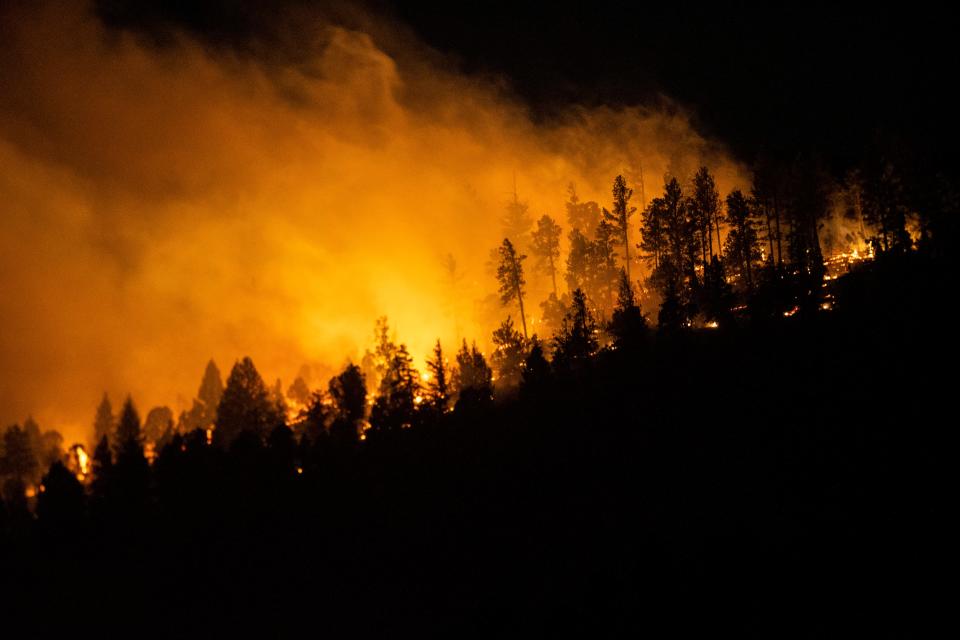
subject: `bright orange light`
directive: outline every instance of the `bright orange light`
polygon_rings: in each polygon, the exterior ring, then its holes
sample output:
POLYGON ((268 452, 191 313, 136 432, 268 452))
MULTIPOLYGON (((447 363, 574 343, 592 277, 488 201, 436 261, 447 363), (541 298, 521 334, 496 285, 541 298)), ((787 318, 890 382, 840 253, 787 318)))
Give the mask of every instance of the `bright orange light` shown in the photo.
MULTIPOLYGON (((189 409, 203 365, 213 356, 225 376, 234 360, 248 354, 269 384, 281 377, 285 390, 304 364, 315 372, 310 388, 322 388, 347 359, 360 363, 376 316, 385 315, 419 368, 439 337, 449 346, 476 340, 480 352, 490 354, 491 333, 514 309, 487 301, 497 282, 485 269, 490 250, 503 241, 502 217, 514 186, 533 218, 548 212, 568 231, 564 205, 571 182, 581 200, 610 206, 610 181, 622 172, 633 187, 640 173, 661 177, 672 165, 692 167, 707 154, 721 191, 747 184, 746 170, 697 133, 681 110, 640 107, 583 107, 541 122, 503 88, 443 67, 416 42, 395 56, 376 45, 382 38, 312 19, 308 31, 322 27, 325 38, 304 37, 303 64, 279 70, 250 58, 241 65, 181 33, 174 47, 153 47, 133 37, 114 38, 84 3, 0 3, 0 60, 18 62, 0 92, 0 286, 1 299, 0 362, 59 362, 28 381, 8 367, 0 369, 0 425, 35 411, 41 424, 74 425, 66 437, 84 439, 96 401, 106 389, 114 399, 130 392, 141 407, 169 405, 175 414, 189 409), (61 389, 52 408, 47 389, 61 389), (29 322, 30 334, 8 330, 29 322)), ((528 308, 536 308, 552 288, 548 277, 535 272, 532 257, 527 264, 528 308)), ((403 48, 407 35, 385 40, 403 48)), ((650 193, 660 180, 647 178, 650 193)))
POLYGON ((74 450, 77 462, 78 469, 77 470, 78 479, 84 480, 90 472, 90 459, 82 444, 78 444, 74 446, 74 450))

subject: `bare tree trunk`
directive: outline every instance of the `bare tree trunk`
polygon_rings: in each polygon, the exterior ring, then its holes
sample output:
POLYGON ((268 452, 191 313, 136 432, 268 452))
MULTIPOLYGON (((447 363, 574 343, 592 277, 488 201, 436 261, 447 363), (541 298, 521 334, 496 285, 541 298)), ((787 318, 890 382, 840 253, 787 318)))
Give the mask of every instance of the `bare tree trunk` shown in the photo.
POLYGON ((518 285, 516 289, 516 293, 518 300, 520 309, 522 324, 524 332, 524 338, 528 339, 527 329, 525 321, 525 315, 522 294, 518 285))

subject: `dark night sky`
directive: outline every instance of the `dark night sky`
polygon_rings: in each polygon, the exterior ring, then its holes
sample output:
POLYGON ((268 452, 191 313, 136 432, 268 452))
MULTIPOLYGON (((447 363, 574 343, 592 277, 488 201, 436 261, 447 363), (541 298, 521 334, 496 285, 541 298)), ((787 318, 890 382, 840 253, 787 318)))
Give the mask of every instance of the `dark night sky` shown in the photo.
MULTIPOLYGON (((376 13, 409 27, 425 43, 448 56, 465 72, 502 76, 538 117, 548 117, 570 104, 628 104, 655 101, 662 94, 693 110, 700 131, 723 141, 745 161, 763 151, 786 158, 800 152, 815 153, 839 170, 857 159, 879 131, 887 138, 908 141, 923 154, 947 156, 957 139, 951 94, 955 80, 954 20, 915 3, 865 9, 813 3, 761 7, 732 1, 703 5, 681 2, 642 3, 597 1, 566 5, 537 2, 466 1, 445 3, 376 0, 364 4, 376 13)), ((116 23, 152 29, 160 24, 184 27, 217 44, 239 45, 268 35, 276 4, 257 0, 181 1, 141 0, 137 2, 100 2, 103 13, 116 23)), ((348 15, 340 3, 312 3, 333 19, 348 15)))

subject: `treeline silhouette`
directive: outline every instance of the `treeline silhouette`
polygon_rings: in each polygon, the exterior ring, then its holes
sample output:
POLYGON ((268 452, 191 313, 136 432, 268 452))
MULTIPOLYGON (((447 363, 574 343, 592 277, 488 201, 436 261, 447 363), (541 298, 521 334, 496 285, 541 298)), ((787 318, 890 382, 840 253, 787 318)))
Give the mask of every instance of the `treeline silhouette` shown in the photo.
MULTIPOLYGON (((947 209, 929 209, 916 242, 905 232, 907 205, 863 205, 876 258, 827 281, 817 233, 822 200, 781 191, 758 178, 750 197, 736 190, 726 198, 725 214, 709 172, 701 168, 687 197, 674 177, 642 211, 637 246, 631 247, 631 190, 622 176, 614 181, 612 210, 569 197, 570 243, 563 296, 557 297, 560 225, 544 215, 528 240, 542 275, 549 276, 555 317, 548 339, 527 331, 523 253, 509 236, 495 252, 500 301, 518 305, 520 328, 509 315, 493 335, 490 355, 463 340, 450 361, 438 341, 422 373, 382 317, 376 324, 373 348, 316 391, 299 378, 287 390, 266 384, 249 357, 235 363, 224 385, 215 363, 209 363, 192 407, 177 417, 161 406, 142 420, 129 397, 116 417, 106 395, 96 412, 89 457, 29 420, 4 432, 0 554, 6 608, 32 620, 38 633, 79 626, 95 632, 106 625, 148 635, 355 633, 545 634, 567 632, 610 635, 734 628, 750 635, 806 635, 847 629, 857 633, 917 628, 919 612, 941 601, 926 574, 945 548, 948 452, 944 436, 949 380, 940 367, 955 345, 939 302, 950 290, 947 209), (638 302, 651 289, 660 298, 656 331, 638 302), (630 279, 631 249, 652 268, 644 283, 630 279)), ((525 207, 515 196, 507 220, 522 232, 525 207)))

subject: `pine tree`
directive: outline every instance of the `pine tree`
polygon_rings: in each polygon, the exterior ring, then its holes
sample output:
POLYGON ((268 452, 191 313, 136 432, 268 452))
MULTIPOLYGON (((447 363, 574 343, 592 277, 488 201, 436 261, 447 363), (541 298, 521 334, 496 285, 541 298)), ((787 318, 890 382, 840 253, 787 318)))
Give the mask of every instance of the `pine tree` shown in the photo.
POLYGON ((71 528, 81 523, 85 514, 85 498, 83 486, 71 472, 59 460, 52 464, 42 480, 43 492, 39 494, 36 511, 39 520, 48 531, 60 534, 70 533, 71 528))
POLYGON ((538 395, 546 390, 551 376, 551 367, 545 356, 543 342, 535 335, 531 337, 529 350, 524 362, 521 379, 521 394, 526 397, 538 395))
POLYGON ((727 219, 731 226, 727 237, 725 251, 730 263, 736 265, 740 275, 748 290, 753 289, 753 265, 760 259, 760 248, 758 235, 756 230, 755 213, 741 191, 738 189, 731 192, 727 198, 727 219))
POLYGON ((37 474, 39 467, 36 454, 31 445, 29 436, 20 426, 15 424, 7 428, 3 436, 3 445, 4 454, 0 462, 0 476, 6 474, 25 482, 31 482, 37 474))
POLYGON ((643 257, 655 272, 659 268, 662 255, 666 252, 666 240, 664 230, 664 219, 666 215, 666 204, 663 198, 657 198, 653 199, 643 212, 641 222, 641 241, 639 248, 648 253, 643 257))
POLYGON ((375 320, 374 337, 374 349, 366 351, 361 362, 361 366, 366 380, 371 387, 378 387, 399 348, 391 336, 387 316, 381 316, 375 320))
POLYGON ((109 506, 113 499, 114 475, 114 465, 111 444, 108 437, 104 436, 96 446, 92 457, 91 474, 92 478, 91 487, 91 496, 92 506, 100 511, 109 506))
POLYGON ((366 412, 367 404, 367 392, 364 375, 360 367, 350 362, 342 372, 330 380, 328 386, 328 393, 332 402, 333 412, 333 420, 330 428, 332 436, 337 439, 351 441, 355 441, 359 435, 366 412))
POLYGON ((524 278, 522 262, 526 259, 526 255, 518 254, 510 240, 505 238, 499 250, 499 265, 497 269, 497 277, 499 284, 499 292, 502 304, 506 305, 515 300, 518 302, 525 338, 527 334, 523 300, 525 293, 524 289, 526 282, 524 278))
POLYGON ((700 168, 694 178, 694 192, 690 201, 691 217, 700 236, 700 242, 702 255, 702 262, 704 269, 714 255, 713 233, 715 229, 717 236, 717 251, 720 252, 720 238, 721 208, 720 196, 713 177, 705 166, 700 168))
POLYGON ((561 233, 561 229, 551 217, 545 215, 537 222, 537 228, 532 235, 532 250, 538 259, 538 266, 543 273, 550 276, 554 294, 557 295, 556 275, 557 265, 560 255, 560 248, 559 241, 561 233))
POLYGON ((286 420, 288 413, 288 407, 283 390, 282 380, 278 377, 269 392, 271 404, 273 405, 277 423, 280 424, 286 424, 286 420))
POLYGON ((661 305, 658 315, 658 327, 661 332, 668 333, 673 333, 681 330, 684 326, 684 316, 683 307, 675 278, 666 279, 661 305))
POLYGON ((585 234, 596 228, 602 218, 602 213, 598 203, 591 201, 581 201, 576 192, 574 185, 570 184, 568 187, 568 201, 565 206, 567 214, 567 221, 570 226, 571 230, 578 230, 582 233, 585 234))
POLYGON ((596 305, 601 315, 610 307, 617 284, 618 271, 616 264, 615 242, 614 238, 616 231, 606 220, 600 220, 594 234, 595 240, 590 240, 575 228, 569 235, 570 247, 567 259, 566 284, 570 291, 581 289, 589 300, 596 305))
POLYGON ((220 372, 213 359, 207 363, 198 392, 197 397, 203 408, 200 424, 196 424, 195 428, 207 429, 216 423, 217 409, 223 394, 224 388, 220 372))
POLYGON ((468 349, 465 339, 456 357, 457 366, 453 374, 453 386, 458 396, 455 408, 460 413, 482 410, 489 406, 493 398, 492 371, 483 355, 477 348, 475 343, 468 349))
POLYGON ((642 339, 646 329, 646 322, 636 301, 632 285, 628 278, 625 270, 621 270, 617 301, 608 329, 614 340, 615 345, 619 348, 626 348, 635 346, 642 339))
POLYGON ((679 183, 674 177, 666 181, 663 198, 654 198, 645 214, 642 232, 644 249, 652 252, 655 265, 650 277, 650 283, 660 294, 663 303, 671 296, 671 304, 676 304, 678 309, 669 311, 667 318, 676 311, 681 319, 692 316, 695 312, 694 305, 700 287, 696 273, 697 255, 700 251, 700 239, 695 220, 690 216, 690 200, 684 197, 679 183))
POLYGON ((542 323, 545 333, 551 335, 559 331, 562 321, 567 309, 564 301, 570 298, 565 293, 563 299, 559 299, 552 292, 545 301, 540 303, 542 323))
POLYGON ((139 415, 133 404, 132 399, 128 396, 123 405, 117 428, 115 445, 115 453, 118 463, 121 458, 143 456, 143 450, 144 440, 139 415))
POLYGON ((628 279, 630 274, 629 235, 629 219, 637 209, 628 205, 634 190, 627 187, 626 181, 622 175, 618 175, 615 179, 612 187, 613 203, 613 212, 603 209, 604 219, 613 226, 620 238, 619 242, 624 245, 624 264, 628 279))
POLYGON ((525 202, 520 201, 515 187, 514 186, 513 198, 507 204, 505 213, 501 220, 502 231, 505 237, 514 238, 521 244, 532 226, 532 220, 528 210, 530 206, 525 202))
POLYGON ((554 339, 554 365, 570 371, 584 366, 598 350, 597 325, 587 305, 586 297, 582 290, 578 289, 573 292, 570 310, 565 317, 561 331, 554 339))
POLYGON ((690 261, 690 256, 695 254, 695 231, 688 214, 688 201, 684 197, 679 183, 676 178, 672 178, 665 184, 663 227, 668 253, 668 257, 678 278, 693 273, 694 266, 690 261))
POLYGON ((114 430, 116 425, 114 416, 112 411, 112 407, 107 394, 105 392, 97 409, 94 424, 94 436, 93 443, 99 443, 105 437, 113 438, 114 430))
POLYGON ((393 358, 380 385, 378 394, 371 411, 371 428, 374 433, 382 434, 395 432, 414 425, 416 421, 417 406, 421 401, 418 376, 405 345, 401 344, 393 358))
POLYGON ((588 246, 587 274, 584 291, 589 301, 593 302, 596 307, 598 316, 605 317, 612 305, 617 285, 619 271, 616 265, 617 255, 614 248, 616 233, 615 228, 604 219, 598 225, 594 239, 588 246))
POLYGON ((141 514, 140 509, 145 506, 148 495, 149 483, 149 465, 144 454, 143 439, 139 415, 134 406, 132 399, 128 396, 122 408, 117 428, 115 447, 115 460, 111 474, 113 495, 120 500, 122 515, 136 518, 141 514))
POLYGON ((734 298, 732 289, 727 282, 724 264, 717 256, 713 256, 709 265, 707 265, 704 277, 703 310, 705 316, 723 326, 730 324, 733 318, 731 310, 734 298))
POLYGON ((247 431, 261 438, 265 438, 273 428, 283 420, 278 414, 267 388, 249 356, 244 358, 233 366, 218 407, 214 441, 221 446, 228 446, 243 432, 247 431))
POLYGON ((491 358, 492 365, 496 373, 497 385, 498 389, 512 389, 519 385, 526 353, 524 337, 515 329, 512 319, 509 315, 494 332, 492 338, 494 349, 491 358))
POLYGON ((426 362, 429 374, 424 395, 424 404, 427 409, 433 411, 436 416, 441 416, 449 411, 450 389, 447 366, 444 359, 441 343, 437 340, 433 352, 433 357, 426 362))
POLYGON ((586 288, 589 268, 591 259, 592 243, 578 228, 573 228, 568 236, 569 248, 566 261, 565 281, 569 291, 586 288))

